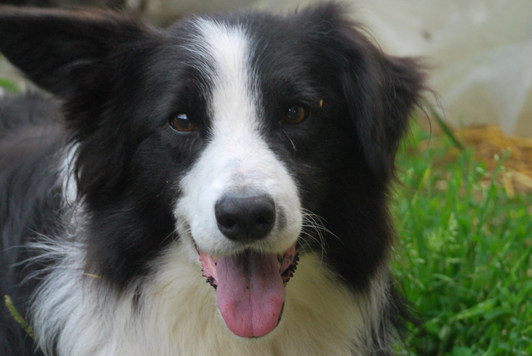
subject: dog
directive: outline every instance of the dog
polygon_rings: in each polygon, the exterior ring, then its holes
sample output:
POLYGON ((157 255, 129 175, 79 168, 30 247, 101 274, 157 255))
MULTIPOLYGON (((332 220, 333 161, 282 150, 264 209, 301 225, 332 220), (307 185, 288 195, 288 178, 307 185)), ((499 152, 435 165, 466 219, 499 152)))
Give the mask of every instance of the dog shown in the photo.
POLYGON ((0 353, 4 355, 111 356, 126 355, 391 355, 407 313, 402 299, 395 290, 388 264, 394 233, 386 202, 394 176, 394 157, 412 110, 421 104, 426 74, 420 59, 389 56, 365 37, 361 26, 348 18, 343 4, 316 5, 285 16, 253 12, 194 17, 179 22, 165 30, 149 27, 133 18, 104 10, 53 10, 0 7, 0 52, 47 93, 3 97, 0 102, 0 223, 1 240, 0 289, 33 331, 33 339, 4 305, 0 310, 0 353))

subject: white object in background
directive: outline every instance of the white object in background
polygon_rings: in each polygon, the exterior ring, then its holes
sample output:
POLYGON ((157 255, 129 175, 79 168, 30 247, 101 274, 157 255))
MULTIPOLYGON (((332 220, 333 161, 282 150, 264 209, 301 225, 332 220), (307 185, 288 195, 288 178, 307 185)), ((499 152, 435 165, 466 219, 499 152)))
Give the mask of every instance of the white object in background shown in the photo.
POLYGON ((427 56, 431 65, 431 84, 437 93, 446 119, 452 124, 499 124, 507 134, 532 137, 532 0, 359 0, 365 11, 363 20, 382 46, 393 53, 400 55, 418 55, 427 56))

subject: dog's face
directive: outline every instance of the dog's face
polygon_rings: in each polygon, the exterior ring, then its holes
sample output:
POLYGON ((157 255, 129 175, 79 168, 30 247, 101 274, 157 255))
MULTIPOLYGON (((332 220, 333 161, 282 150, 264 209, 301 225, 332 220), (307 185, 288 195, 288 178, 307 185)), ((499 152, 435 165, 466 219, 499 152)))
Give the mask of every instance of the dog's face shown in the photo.
MULTIPOLYGON (((270 58, 253 58, 261 44, 255 43, 242 24, 217 22, 212 20, 202 20, 193 22, 194 38, 181 46, 182 50, 189 52, 187 62, 194 67, 184 67, 187 71, 194 70, 201 79, 193 83, 195 92, 201 91, 201 105, 206 112, 196 114, 197 108, 188 108, 177 115, 177 120, 186 120, 186 125, 195 125, 195 116, 205 117, 201 126, 184 132, 177 127, 177 136, 199 135, 193 131, 202 131, 200 140, 204 146, 192 165, 179 181, 180 196, 177 200, 176 213, 181 235, 190 235, 200 249, 212 256, 230 256, 249 248, 268 254, 284 254, 296 241, 300 233, 302 222, 301 206, 295 180, 289 172, 287 165, 292 163, 290 138, 285 131, 289 125, 303 125, 309 110, 304 102, 314 100, 317 108, 320 98, 303 97, 304 93, 291 93, 299 97, 282 98, 276 93, 265 93, 268 83, 261 83, 260 62, 270 58), (278 95, 265 106, 265 95, 278 95)), ((285 85, 297 78, 275 73, 273 80, 285 80, 285 85)), ((275 87, 281 90, 282 84, 275 87)))
POLYGON ((240 337, 263 336, 276 327, 284 302, 284 288, 297 264, 297 250, 314 249, 318 233, 308 228, 317 214, 325 218, 323 235, 329 248, 328 262, 353 288, 363 285, 386 256, 389 239, 384 199, 393 168, 393 158, 409 112, 418 99, 422 76, 413 61, 385 56, 340 15, 341 7, 329 5, 285 17, 249 14, 187 20, 164 31, 151 30, 134 22, 105 12, 71 14, 57 11, 22 12, 8 7, 0 10, 0 50, 38 84, 64 99, 67 126, 77 147, 76 171, 78 188, 89 215, 88 266, 115 286, 125 287, 130 280, 149 274, 154 260, 176 239, 199 255, 204 275, 217 290, 217 303, 228 327, 240 337))

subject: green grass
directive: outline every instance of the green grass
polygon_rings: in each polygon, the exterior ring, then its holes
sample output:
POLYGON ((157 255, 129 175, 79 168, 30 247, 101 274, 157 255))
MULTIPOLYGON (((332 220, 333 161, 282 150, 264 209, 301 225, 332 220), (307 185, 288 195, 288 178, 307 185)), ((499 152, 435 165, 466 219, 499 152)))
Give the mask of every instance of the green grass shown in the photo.
POLYGON ((14 93, 18 93, 18 88, 14 83, 9 80, 0 78, 0 88, 4 88, 8 90, 9 92, 14 93))
POLYGON ((399 353, 406 355, 532 355, 532 196, 523 194, 510 198, 498 182, 499 175, 504 173, 504 152, 499 159, 496 171, 488 172, 483 164, 472 160, 472 149, 457 150, 455 142, 449 136, 432 137, 414 125, 398 156, 399 178, 403 185, 397 185, 392 208, 397 222, 399 239, 395 251, 395 270, 407 296, 423 322, 422 328, 411 327, 406 343, 408 349, 399 353), (459 151, 455 160, 447 159, 451 150, 459 151), (432 142, 429 148, 422 148, 429 138, 432 142))
MULTIPOLYGON (((5 78, 0 77, 0 88, 6 89, 9 92, 14 93, 18 93, 18 88, 16 84, 10 80, 5 78)), ((0 54, 0 62, 2 61, 2 57, 0 54)))

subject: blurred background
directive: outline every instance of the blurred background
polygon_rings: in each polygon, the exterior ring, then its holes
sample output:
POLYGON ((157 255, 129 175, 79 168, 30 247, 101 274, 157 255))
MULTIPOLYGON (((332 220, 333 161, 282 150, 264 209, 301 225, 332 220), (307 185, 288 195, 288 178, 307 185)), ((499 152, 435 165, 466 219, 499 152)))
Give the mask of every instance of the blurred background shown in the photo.
MULTIPOLYGON (((405 344, 397 347, 398 355, 532 355, 532 0, 346 0, 352 7, 352 16, 367 27, 367 33, 388 53, 404 56, 423 56, 430 67, 430 85, 434 93, 428 93, 426 108, 415 115, 410 133, 403 143, 397 159, 400 183, 392 197, 392 211, 398 225, 398 241, 395 247, 394 260, 396 275, 420 322, 410 324, 405 344)), ((283 13, 318 1, 300 0, 0 0, 0 2, 24 6, 64 7, 83 5, 107 6, 136 14, 154 25, 165 26, 184 16, 240 9, 260 9, 283 13)), ((4 60, 0 59, 0 96, 34 89, 4 60)))

